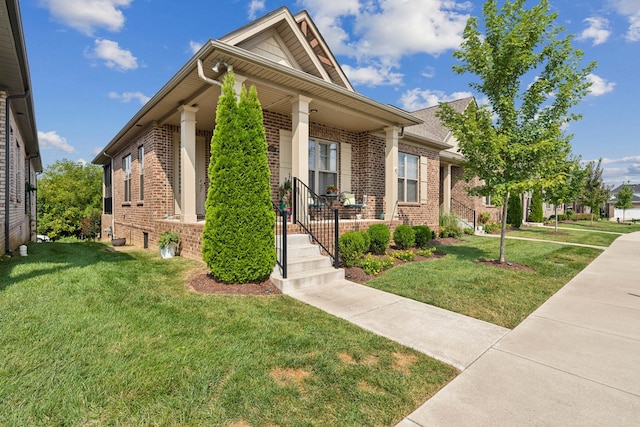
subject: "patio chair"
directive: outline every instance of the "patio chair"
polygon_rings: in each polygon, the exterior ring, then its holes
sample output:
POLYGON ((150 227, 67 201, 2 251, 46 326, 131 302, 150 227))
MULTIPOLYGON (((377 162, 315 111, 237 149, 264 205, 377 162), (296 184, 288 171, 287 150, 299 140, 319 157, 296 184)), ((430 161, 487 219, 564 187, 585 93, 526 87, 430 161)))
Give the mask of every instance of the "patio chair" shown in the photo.
POLYGON ((360 215, 362 208, 367 205, 363 203, 356 203, 356 198, 355 194, 348 192, 343 192, 341 195, 342 204, 347 210, 351 210, 354 214, 356 219, 358 215, 360 215))

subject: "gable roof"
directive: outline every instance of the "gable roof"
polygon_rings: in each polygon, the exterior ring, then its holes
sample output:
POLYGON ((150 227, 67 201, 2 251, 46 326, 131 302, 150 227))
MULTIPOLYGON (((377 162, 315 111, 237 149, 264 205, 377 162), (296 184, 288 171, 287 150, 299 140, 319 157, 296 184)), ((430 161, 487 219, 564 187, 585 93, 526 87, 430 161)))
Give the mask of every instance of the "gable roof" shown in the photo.
POLYGON ((37 172, 42 172, 42 163, 38 141, 37 134, 29 68, 18 1, 14 0, 0 1, 0 71, 0 90, 6 91, 8 96, 18 96, 8 102, 14 114, 15 122, 24 140, 27 157, 32 158, 37 172))
POLYGON ((290 67, 300 70, 329 82, 343 87, 349 90, 354 91, 335 58, 324 41, 313 21, 306 11, 301 12, 294 17, 287 7, 282 7, 218 39, 226 44, 243 48, 290 67))
MULTIPOLYGON (((452 132, 442 124, 439 118, 435 116, 440 106, 434 106, 412 112, 413 115, 423 121, 423 123, 406 128, 408 132, 427 138, 433 139, 440 142, 446 143, 452 132)), ((447 103, 459 113, 464 112, 469 105, 475 101, 474 97, 468 97, 449 102, 447 103)))
POLYGON ((615 203, 617 201, 617 197, 616 196, 619 191, 626 185, 626 186, 630 186, 633 190, 634 195, 633 195, 632 199, 632 203, 640 203, 640 184, 622 184, 610 191, 610 201, 615 203))

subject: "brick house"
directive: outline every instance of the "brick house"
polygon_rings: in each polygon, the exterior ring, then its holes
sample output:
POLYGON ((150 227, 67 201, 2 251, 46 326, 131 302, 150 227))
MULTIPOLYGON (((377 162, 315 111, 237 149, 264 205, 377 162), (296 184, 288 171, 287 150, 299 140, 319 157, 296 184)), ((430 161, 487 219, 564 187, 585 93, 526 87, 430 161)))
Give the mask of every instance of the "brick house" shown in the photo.
POLYGON ((42 165, 38 143, 28 62, 19 7, 17 0, 8 0, 0 3, 0 223, 0 242, 1 246, 0 254, 7 254, 13 252, 21 245, 28 242, 35 233, 36 194, 35 189, 36 173, 42 171, 42 165))
MULTIPOLYGON (((365 97, 354 90, 306 11, 293 15, 285 6, 219 39, 208 41, 148 103, 136 114, 92 162, 104 167, 104 202, 103 229, 110 228, 116 236, 138 245, 154 245, 160 232, 170 228, 181 233, 183 255, 199 256, 208 181, 209 146, 215 124, 215 110, 224 73, 233 68, 237 94, 242 85, 255 85, 262 106, 267 139, 273 200, 278 200, 278 187, 289 177, 298 177, 319 194, 323 194, 327 185, 337 185, 341 192, 355 193, 357 203, 366 202, 361 214, 365 225, 384 219, 393 224, 426 224, 437 230, 439 210, 453 193, 463 193, 457 170, 461 157, 456 153, 450 132, 432 135, 428 130, 441 125, 426 122, 422 117, 365 97), (448 177, 441 181, 443 166, 448 177)), ((353 226, 354 221, 343 221, 340 233, 353 226)))

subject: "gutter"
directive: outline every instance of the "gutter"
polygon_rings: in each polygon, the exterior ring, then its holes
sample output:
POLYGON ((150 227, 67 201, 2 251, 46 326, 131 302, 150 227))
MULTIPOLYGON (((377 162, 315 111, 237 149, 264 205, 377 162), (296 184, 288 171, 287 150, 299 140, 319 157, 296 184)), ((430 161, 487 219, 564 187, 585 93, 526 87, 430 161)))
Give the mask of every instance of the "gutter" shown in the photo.
POLYGON ((5 221, 4 225, 5 247, 5 254, 9 254, 11 253, 9 237, 10 227, 10 208, 9 204, 10 198, 10 139, 11 134, 10 129, 10 101, 14 99, 26 98, 30 93, 27 89, 24 94, 10 95, 6 97, 5 108, 5 186, 5 221))

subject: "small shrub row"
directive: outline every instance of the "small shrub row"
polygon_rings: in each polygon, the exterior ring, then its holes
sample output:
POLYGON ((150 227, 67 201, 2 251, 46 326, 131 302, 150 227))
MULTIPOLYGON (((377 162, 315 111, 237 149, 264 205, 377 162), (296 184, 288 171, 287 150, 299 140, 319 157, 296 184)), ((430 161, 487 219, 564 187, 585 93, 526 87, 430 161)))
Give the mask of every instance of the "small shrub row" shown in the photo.
MULTIPOLYGON (((350 231, 345 233, 339 238, 338 245, 341 259, 346 267, 359 266, 361 260, 366 253, 370 252, 376 255, 381 255, 385 254, 390 245, 391 235, 388 227, 383 224, 376 224, 371 226, 365 231, 350 231)), ((433 238, 433 234, 430 228, 425 225, 410 226, 406 225, 400 225, 394 230, 393 237, 394 241, 397 247, 413 254, 409 249, 415 247, 423 249, 427 248, 429 241, 433 238)), ((405 254, 404 257, 410 256, 405 254)))
POLYGON ((427 248, 418 250, 416 253, 416 255, 426 257, 431 257, 435 251, 435 248, 433 247, 429 248, 427 248))
POLYGON ((394 263, 393 257, 383 257, 379 258, 374 256, 370 254, 368 254, 359 260, 358 266, 362 268, 365 273, 369 275, 377 275, 383 270, 390 268, 394 263))
POLYGON ((411 250, 398 250, 394 251, 388 252, 391 257, 399 259, 406 262, 412 261, 415 257, 415 252, 411 250))

